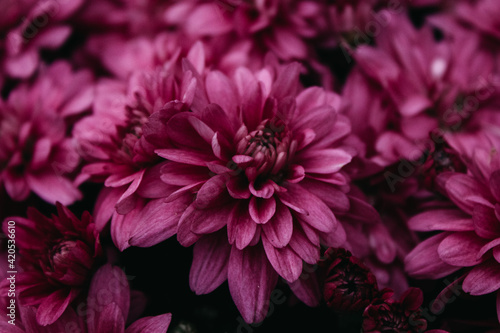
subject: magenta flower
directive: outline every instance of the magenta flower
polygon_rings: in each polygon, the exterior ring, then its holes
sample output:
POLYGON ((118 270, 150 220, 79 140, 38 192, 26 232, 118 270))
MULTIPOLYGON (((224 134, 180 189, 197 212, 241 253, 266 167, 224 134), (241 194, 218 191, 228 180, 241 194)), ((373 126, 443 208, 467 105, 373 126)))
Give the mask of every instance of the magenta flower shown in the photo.
POLYGON ((59 203, 57 203, 58 216, 54 215, 50 218, 44 216, 34 208, 28 208, 28 218, 18 217, 10 217, 3 222, 4 232, 7 233, 7 221, 12 220, 16 222, 16 244, 22 259, 21 265, 25 271, 17 275, 17 288, 20 292, 19 299, 24 306, 37 306, 36 321, 43 326, 54 323, 64 312, 69 305, 80 293, 90 278, 92 271, 102 252, 95 226, 89 213, 85 212, 80 221, 68 209, 59 203))
POLYGON ((39 65, 40 59, 40 51, 44 49, 54 50, 58 48, 64 43, 71 33, 72 29, 65 21, 72 16, 75 12, 82 4, 84 0, 67 1, 47 0, 24 0, 12 2, 8 0, 3 2, 7 2, 0 8, 9 8, 6 12, 2 10, 2 16, 7 16, 5 21, 0 24, 0 28, 6 37, 0 43, 0 52, 2 52, 2 66, 7 74, 12 77, 19 78, 27 78, 33 74, 39 65))
POLYGON ((440 330, 426 330, 427 326, 427 321, 419 314, 419 308, 422 304, 423 300, 423 295, 421 290, 417 288, 409 288, 401 297, 399 301, 392 298, 392 291, 386 290, 381 292, 381 298, 370 305, 364 310, 362 328, 363 333, 401 332, 414 333, 426 332, 429 333, 447 333, 446 331, 440 330))
MULTIPOLYGON (((173 68, 159 68, 149 71, 137 71, 130 78, 127 84, 113 80, 103 80, 97 85, 94 114, 84 119, 75 127, 74 136, 81 148, 84 157, 89 163, 83 167, 82 178, 90 177, 96 181, 103 181, 105 186, 98 199, 95 213, 98 230, 102 230, 110 218, 113 217, 112 230, 113 238, 121 250, 136 243, 121 242, 118 235, 124 235, 122 227, 124 215, 134 209, 138 210, 151 198, 154 203, 161 200, 172 192, 175 187, 162 183, 160 179, 160 171, 164 163, 154 152, 155 146, 145 140, 143 136, 143 128, 151 114, 161 109, 166 103, 174 101, 186 109, 192 105, 195 93, 196 80, 188 70, 181 79, 175 75, 175 64, 171 64, 173 68)), ((168 238, 176 232, 176 228, 162 230, 157 236, 168 238)))
POLYGON ((357 311, 364 310, 375 298, 378 294, 377 280, 371 271, 359 259, 355 257, 347 250, 340 248, 329 248, 324 255, 325 259, 320 263, 326 267, 325 278, 323 288, 323 295, 328 307, 338 311, 357 311))
POLYGON ((70 132, 72 124, 78 115, 89 109, 93 99, 92 74, 86 71, 72 72, 70 65, 64 62, 56 62, 48 68, 44 68, 33 84, 22 83, 13 90, 5 101, 0 100, 0 127, 2 135, 0 146, 0 181, 11 198, 18 201, 25 200, 32 191, 48 202, 53 203, 59 201, 65 205, 70 204, 81 197, 73 178, 80 159, 78 152, 67 133, 70 132))
POLYGON ((147 332, 166 333, 171 320, 171 313, 150 317, 144 317, 137 320, 125 328, 127 320, 131 313, 131 295, 127 278, 122 270, 107 264, 99 269, 93 276, 86 301, 79 304, 77 308, 68 307, 55 323, 43 327, 37 322, 35 309, 29 306, 20 306, 20 326, 16 320, 16 326, 0 321, 0 330, 6 330, 12 333, 42 333, 65 332, 69 329, 84 333, 142 333, 147 332))
POLYGON ((311 41, 318 37, 320 33, 326 29, 327 23, 325 15, 325 7, 319 2, 295 0, 291 1, 274 0, 266 1, 223 0, 215 2, 203 0, 192 0, 173 3, 165 12, 165 19, 168 24, 175 27, 185 35, 195 40, 205 37, 214 37, 218 39, 224 39, 240 48, 250 42, 251 46, 246 52, 257 52, 262 58, 269 50, 282 60, 302 59, 307 58, 311 50, 311 41))
POLYGON ((349 1, 343 0, 337 1, 327 1, 327 7, 329 20, 328 21, 330 26, 326 35, 327 43, 332 46, 342 42, 348 46, 357 47, 358 45, 370 42, 370 38, 373 37, 373 30, 384 24, 385 18, 381 16, 377 17, 377 12, 384 7, 384 1, 378 0, 359 0, 349 1))
MULTIPOLYGON (((409 222, 410 227, 417 231, 442 231, 419 244, 406 258, 406 269, 413 276, 417 278, 439 278, 464 268, 463 283, 463 290, 473 295, 482 295, 496 292, 499 296, 500 282, 499 278, 500 267, 498 257, 500 234, 498 227, 500 219, 500 196, 499 192, 500 176, 500 161, 496 152, 489 151, 482 149, 476 149, 473 163, 469 163, 469 170, 467 174, 449 172, 438 175, 437 182, 442 187, 441 191, 452 201, 447 204, 442 203, 434 209, 430 209, 413 217, 409 222)), ((500 320, 500 308, 498 308, 499 318, 500 320)))
POLYGON ((452 38, 445 37, 441 42, 434 39, 431 27, 426 25, 417 31, 405 16, 385 12, 389 22, 376 39, 376 47, 362 45, 355 50, 354 57, 366 78, 360 78, 358 74, 350 78, 345 89, 344 100, 356 100, 356 91, 361 90, 360 99, 345 107, 353 109, 347 112, 352 118, 363 119, 362 115, 366 113, 360 104, 368 103, 366 110, 371 109, 378 113, 369 115, 369 123, 356 125, 361 129, 365 128, 375 135, 375 139, 368 134, 367 151, 378 164, 389 165, 401 158, 417 161, 429 147, 446 133, 460 133, 465 132, 474 134, 483 132, 496 133, 491 128, 492 121, 498 122, 498 112, 494 111, 494 97, 497 90, 494 81, 494 60, 489 51, 481 47, 479 35, 463 30, 458 30, 452 38), (358 88, 360 84, 368 87, 358 88))
MULTIPOLYGON (((164 184, 177 187, 164 202, 149 203, 141 214, 131 212, 130 225, 141 232, 142 243, 152 245, 150 239, 163 229, 176 227, 178 241, 185 246, 195 244, 190 279, 191 288, 198 294, 209 293, 227 279, 233 299, 246 322, 260 322, 266 315, 267 307, 266 303, 279 275, 290 283, 297 281, 298 288, 307 288, 299 280, 304 262, 314 265, 319 258, 319 245, 338 246, 344 242, 345 234, 333 212, 347 212, 349 203, 345 193, 348 181, 341 168, 351 161, 354 151, 342 142, 350 132, 349 122, 335 110, 339 103, 338 96, 317 87, 300 90, 298 84, 299 64, 292 64, 279 69, 267 68, 255 74, 244 68, 237 70, 232 80, 216 70, 207 74, 204 84, 206 97, 210 103, 203 108, 188 111, 180 102, 170 102, 164 108, 152 115, 143 132, 147 141, 156 146, 163 146, 155 152, 167 160, 161 168, 161 179, 164 184)), ((305 303, 316 304, 318 299, 307 299, 305 303)), ((123 236, 129 232, 129 226, 120 231, 123 236)), ((152 189, 159 185, 149 184, 152 189)))

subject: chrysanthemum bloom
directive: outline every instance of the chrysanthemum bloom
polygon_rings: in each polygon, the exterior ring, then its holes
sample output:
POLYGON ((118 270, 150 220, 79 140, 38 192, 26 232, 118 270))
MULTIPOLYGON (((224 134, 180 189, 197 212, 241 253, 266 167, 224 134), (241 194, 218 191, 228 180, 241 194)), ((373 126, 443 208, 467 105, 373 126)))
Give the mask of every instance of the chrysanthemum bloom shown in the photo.
MULTIPOLYGON (((500 239, 499 223, 500 219, 500 160, 497 151, 477 148, 473 161, 469 166, 468 174, 450 172, 442 174, 436 179, 451 202, 442 208, 428 210, 413 217, 409 222, 410 227, 417 231, 442 231, 419 244, 406 258, 406 270, 413 276, 417 278, 430 278, 435 279, 446 276, 463 268, 463 290, 473 295, 482 295, 494 292, 500 297, 500 266, 498 258, 500 239)), ((500 308, 496 308, 498 312, 500 320, 500 308)))
POLYGON ((315 264, 319 257, 319 245, 338 246, 345 240, 345 232, 333 213, 348 211, 349 202, 345 194, 349 183, 341 168, 351 161, 354 151, 343 144, 350 131, 350 125, 346 118, 336 112, 340 97, 317 87, 301 90, 298 85, 299 65, 295 63, 279 69, 269 67, 255 73, 241 67, 231 79, 216 70, 208 73, 204 82, 206 97, 210 103, 205 108, 188 112, 177 102, 171 102, 152 116, 144 128, 144 137, 155 146, 164 146, 155 153, 169 161, 161 167, 161 178, 164 183, 177 188, 163 204, 147 207, 148 215, 135 217, 137 228, 148 229, 152 219, 165 228, 178 224, 177 238, 183 246, 195 245, 190 278, 191 288, 198 294, 209 293, 227 279, 235 303, 247 322, 258 322, 264 319, 267 311, 267 301, 279 275, 289 282, 299 281, 303 263, 315 264), (188 208, 179 213, 179 206, 188 208))
MULTIPOLYGON (((420 3, 433 2, 441 5, 442 9, 429 17, 429 21, 439 27, 443 27, 449 33, 453 34, 457 24, 462 25, 465 27, 474 29, 488 38, 494 40, 500 39, 499 17, 500 11, 498 3, 493 0, 460 0, 456 1, 446 0, 421 0, 417 1, 411 1, 413 6, 420 3)), ((490 44, 489 47, 495 47, 494 44, 490 44)))
POLYGON ((376 301, 365 309, 363 316, 362 331, 364 333, 399 332, 416 333, 426 332, 429 333, 447 333, 446 331, 440 330, 432 330, 426 331, 427 325, 427 321, 419 314, 419 309, 423 301, 423 295, 421 290, 417 288, 409 288, 401 297, 399 301, 392 298, 392 292, 388 290, 383 291, 380 300, 376 301))
POLYGON ((328 307, 338 311, 357 311, 364 310, 375 298, 379 293, 375 276, 359 259, 355 257, 348 251, 342 248, 330 248, 325 253, 321 265, 325 267, 325 279, 323 282, 323 295, 328 307))
POLYGON ((35 309, 28 306, 21 306, 15 326, 4 322, 0 322, 0 331, 5 330, 10 333, 48 333, 73 331, 83 333, 142 333, 147 332, 166 333, 171 320, 171 313, 150 317, 144 317, 135 321, 126 328, 126 323, 130 321, 133 303, 131 303, 131 294, 126 276, 122 270, 108 264, 99 269, 92 278, 86 302, 79 303, 76 307, 68 307, 57 321, 50 325, 42 326, 37 322, 35 309))
POLYGON ((5 100, 0 100, 0 130, 2 137, 0 144, 0 180, 10 197, 15 200, 25 200, 32 191, 48 202, 53 203, 59 201, 66 205, 82 197, 73 180, 74 173, 80 161, 79 154, 69 135, 73 123, 81 113, 89 109, 93 99, 93 86, 91 73, 85 70, 73 72, 69 64, 62 62, 56 62, 47 68, 43 68, 33 84, 23 83, 16 87, 5 100))
MULTIPOLYGON (((333 45, 338 44, 340 41, 350 47, 354 48, 362 44, 370 43, 371 39, 377 34, 380 28, 386 24, 386 18, 378 13, 382 8, 386 7, 384 1, 376 0, 357 0, 353 1, 337 0, 327 1, 327 5, 329 28, 326 36, 328 44, 333 45)), ((399 4, 396 9, 401 9, 402 4, 399 4)))
POLYGON ((54 215, 50 218, 44 216, 34 208, 28 208, 28 218, 18 217, 11 217, 5 220, 3 224, 4 231, 7 235, 8 221, 12 220, 16 222, 16 245, 21 257, 20 265, 25 271, 16 275, 16 286, 21 304, 36 307, 36 321, 43 326, 54 323, 65 311, 68 306, 81 292, 90 279, 95 264, 102 255, 102 251, 95 226, 89 213, 85 212, 80 221, 64 206, 57 203, 58 216, 54 215))
MULTIPOLYGON (((439 41, 434 38, 431 27, 426 25, 417 30, 405 16, 387 13, 388 24, 377 37, 375 47, 363 45, 356 49, 354 56, 360 68, 369 80, 371 84, 375 83, 379 90, 363 89, 368 95, 382 93, 386 95, 391 105, 382 107, 380 117, 372 114, 370 126, 377 138, 370 137, 380 163, 390 164, 401 158, 412 160, 418 160, 430 145, 442 139, 443 133, 477 132, 488 131, 492 122, 500 122, 493 103, 497 93, 494 74, 494 61, 491 53, 480 45, 480 36, 462 29, 457 31, 451 39, 447 37, 439 41)), ((366 84, 361 80, 355 80, 351 84, 366 84)), ((371 99, 363 96, 363 100, 371 104, 371 99)), ((356 94, 351 98, 344 95, 345 100, 356 98, 356 94)), ((351 117, 361 116, 351 111, 351 117)), ((352 92, 357 89, 353 87, 345 91, 352 92)))
MULTIPOLYGON (((154 153, 155 146, 144 139, 143 128, 151 114, 159 110, 167 103, 173 101, 182 109, 195 108, 192 104, 195 95, 196 81, 191 71, 187 71, 179 77, 175 74, 175 63, 171 66, 159 67, 154 70, 134 72, 126 83, 118 80, 101 80, 97 86, 93 114, 77 124, 73 134, 81 149, 83 156, 89 162, 82 168, 82 178, 90 178, 95 181, 104 182, 105 187, 98 197, 95 210, 96 224, 100 232, 112 216, 111 232, 116 245, 122 250, 131 245, 140 245, 130 238, 138 235, 134 231, 134 215, 141 211, 148 202, 152 205, 161 205, 163 200, 177 187, 165 184, 160 179, 160 171, 165 162, 154 153), (124 215, 133 210, 134 214, 124 215)), ((155 231, 138 229, 138 233, 151 232, 147 238, 153 244, 158 237, 164 239, 174 235, 177 227, 167 228, 157 225, 155 231)), ((145 242, 140 246, 148 246, 145 242)), ((151 221, 153 227, 155 221, 151 221)))
POLYGON ((7 16, 6 22, 11 23, 6 26, 0 25, 2 35, 6 36, 0 43, 0 51, 2 55, 2 65, 5 71, 9 76, 17 78, 26 78, 32 75, 35 71, 39 64, 40 52, 43 49, 53 50, 58 48, 64 43, 71 33, 71 28, 66 22, 82 4, 84 0, 65 1, 47 0, 31 0, 11 1, 7 0, 1 2, 3 10, 1 16, 7 16), (19 5, 20 11, 16 11, 19 5))
POLYGON ((327 28, 324 6, 321 2, 305 1, 300 0, 286 1, 281 0, 261 1, 223 0, 214 2, 203 0, 192 0, 173 3, 165 12, 165 19, 168 24, 175 27, 184 34, 195 40, 204 37, 214 37, 218 40, 226 39, 230 48, 233 43, 233 49, 246 49, 246 53, 258 55, 262 58, 269 50, 282 60, 306 59, 311 51, 311 41, 327 28))

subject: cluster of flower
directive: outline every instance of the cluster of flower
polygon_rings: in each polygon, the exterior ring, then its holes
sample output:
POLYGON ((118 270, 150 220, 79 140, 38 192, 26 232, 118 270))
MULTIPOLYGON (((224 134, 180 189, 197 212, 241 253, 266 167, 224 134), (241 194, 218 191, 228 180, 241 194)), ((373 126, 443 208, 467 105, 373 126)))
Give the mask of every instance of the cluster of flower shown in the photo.
MULTIPOLYGON (((172 315, 148 309, 153 316, 141 318, 147 300, 140 291, 131 292, 125 273, 117 265, 131 247, 150 248, 171 239, 184 247, 194 247, 188 285, 196 295, 209 294, 227 281, 232 301, 246 324, 260 323, 269 316, 271 294, 278 285, 306 306, 329 308, 331 320, 364 332, 445 332, 455 329, 456 315, 430 316, 421 303, 436 290, 417 279, 435 280, 455 276, 437 299, 459 288, 461 296, 497 293, 497 318, 487 296, 482 297, 490 329, 500 329, 500 21, 500 2, 493 0, 166 0, 0 0, 0 217, 3 221, 2 251, 0 332, 166 332, 172 315), (85 210, 80 220, 73 214, 85 210)), ((182 323, 175 331, 187 331, 182 323)))

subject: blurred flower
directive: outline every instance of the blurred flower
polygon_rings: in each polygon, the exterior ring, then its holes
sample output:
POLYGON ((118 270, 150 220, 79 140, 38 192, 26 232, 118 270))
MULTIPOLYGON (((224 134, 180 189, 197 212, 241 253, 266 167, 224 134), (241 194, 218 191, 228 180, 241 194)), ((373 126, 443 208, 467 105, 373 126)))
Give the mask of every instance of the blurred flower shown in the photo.
POLYGON ((498 101, 498 90, 494 73, 494 60, 491 53, 481 45, 478 35, 462 29, 457 30, 453 38, 448 38, 438 41, 433 36, 432 27, 425 25, 417 30, 406 16, 387 12, 388 23, 376 39, 376 46, 363 45, 358 47, 354 53, 359 69, 366 77, 362 78, 357 70, 349 79, 344 90, 344 100, 353 104, 344 107, 351 118, 364 119, 361 115, 366 115, 369 120, 368 124, 355 124, 356 132, 364 129, 370 131, 362 136, 367 146, 370 159, 383 166, 395 163, 398 159, 419 160, 423 155, 424 151, 447 135, 452 136, 466 132, 474 134, 484 132, 498 136, 498 130, 491 126, 492 122, 498 124, 500 120, 496 108, 498 101), (378 113, 369 115, 367 109, 378 113))
POLYGON ((55 0, 23 0, 19 1, 4 0, 0 1, 0 8, 8 8, 0 14, 7 19, 0 24, 0 35, 6 35, 0 42, 0 53, 4 70, 9 76, 17 78, 27 78, 35 72, 40 62, 40 53, 43 48, 51 50, 59 48, 67 39, 71 33, 72 29, 66 22, 82 4, 84 0, 63 1, 55 0))
POLYGON ((195 40, 203 38, 225 39, 229 41, 235 49, 244 47, 249 42, 251 46, 246 53, 252 53, 261 58, 270 51, 283 60, 306 59, 312 50, 312 42, 327 26, 324 8, 322 2, 295 0, 291 1, 275 0, 268 1, 222 0, 216 2, 203 0, 191 0, 173 3, 165 12, 165 19, 168 24, 174 27, 183 34, 195 40))
POLYGON ((68 307, 55 323, 43 327, 37 322, 35 309, 29 306, 20 306, 20 317, 16 322, 15 326, 6 322, 0 322, 0 330, 6 330, 11 333, 48 333, 73 331, 83 333, 99 333, 103 332, 116 333, 142 333, 147 332, 166 333, 171 320, 171 313, 150 317, 144 317, 137 320, 126 328, 127 319, 130 315, 131 302, 129 285, 123 270, 108 264, 99 269, 93 276, 86 301, 79 304, 78 308, 68 307))
POLYGON ((3 222, 4 232, 7 233, 7 220, 16 220, 16 245, 22 258, 21 265, 24 269, 24 273, 19 273, 16 280, 17 288, 20 292, 19 299, 23 305, 37 307, 36 321, 43 326, 54 323, 64 312, 69 305, 80 293, 90 278, 95 265, 102 253, 98 235, 89 213, 85 212, 80 221, 65 207, 57 203, 58 216, 54 215, 50 218, 44 216, 34 208, 28 208, 28 218, 18 217, 10 217, 3 222))
POLYGON ((339 311, 357 311, 364 310, 378 294, 378 290, 376 278, 364 264, 347 250, 340 248, 330 248, 325 253, 321 264, 326 267, 325 277, 323 291, 324 298, 328 306, 333 309, 339 311))
POLYGON ((444 173, 437 177, 437 182, 441 187, 443 192, 450 200, 449 206, 443 208, 427 210, 413 217, 409 222, 410 227, 417 231, 442 231, 418 244, 406 258, 406 270, 413 276, 417 278, 429 278, 436 279, 447 275, 464 268, 463 290, 473 295, 482 295, 496 292, 499 298, 500 281, 499 277, 500 267, 499 260, 500 228, 500 194, 499 190, 500 178, 500 160, 496 150, 476 149, 473 160, 468 162, 468 174, 450 172, 444 173))
POLYGON ((48 202, 53 203, 57 201, 67 205, 82 197, 73 180, 74 173, 80 161, 79 155, 68 134, 71 130, 72 124, 82 113, 90 108, 93 98, 92 74, 85 70, 73 72, 68 63, 60 61, 47 68, 43 68, 33 84, 22 83, 13 90, 5 101, 0 99, 0 130, 2 134, 2 141, 0 145, 0 181, 12 199, 20 201, 25 200, 32 191, 48 202))

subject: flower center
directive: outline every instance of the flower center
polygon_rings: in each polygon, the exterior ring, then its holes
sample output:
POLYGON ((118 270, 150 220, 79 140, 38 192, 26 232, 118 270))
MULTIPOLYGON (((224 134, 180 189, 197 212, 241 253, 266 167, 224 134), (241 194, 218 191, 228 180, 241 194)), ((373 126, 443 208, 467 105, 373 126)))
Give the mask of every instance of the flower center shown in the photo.
POLYGON ((54 246, 51 251, 51 262, 53 270, 56 271, 60 269, 68 266, 72 262, 68 259, 69 255, 76 246, 76 241, 70 240, 65 241, 61 242, 54 246))
POLYGON ((286 163, 290 155, 291 140, 289 131, 284 122, 277 118, 263 120, 256 129, 245 136, 238 142, 237 151, 239 155, 246 155, 253 158, 251 165, 256 171, 256 175, 278 175, 286 163))

